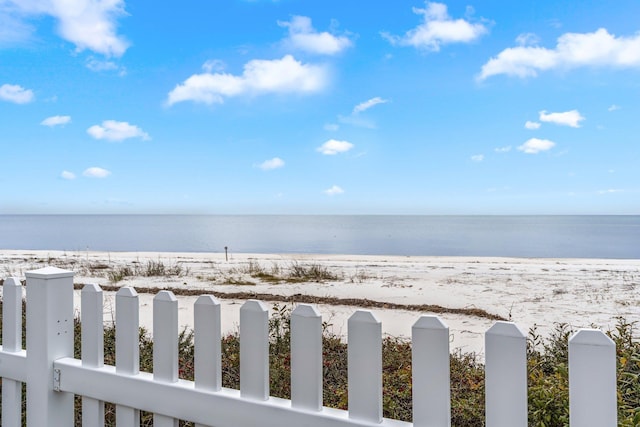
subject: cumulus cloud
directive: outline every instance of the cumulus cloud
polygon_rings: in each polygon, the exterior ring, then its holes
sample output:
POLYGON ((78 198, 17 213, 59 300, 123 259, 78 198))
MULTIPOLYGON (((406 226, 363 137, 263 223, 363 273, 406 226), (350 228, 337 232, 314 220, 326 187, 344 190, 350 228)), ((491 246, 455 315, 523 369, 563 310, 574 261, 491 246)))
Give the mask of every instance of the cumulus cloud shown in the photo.
POLYGON ((454 43, 469 43, 476 40, 488 32, 487 28, 481 23, 473 23, 464 19, 452 19, 448 14, 446 5, 442 3, 432 2, 426 2, 426 8, 413 8, 413 12, 423 16, 423 23, 410 30, 402 37, 383 33, 382 36, 395 45, 410 46, 435 52, 439 51, 442 45, 454 43))
POLYGON ((383 104, 388 102, 389 101, 380 97, 374 97, 355 106, 353 110, 352 114, 358 114, 362 112, 379 104, 383 104))
POLYGON ((526 129, 533 130, 539 129, 541 125, 539 122, 527 121, 526 122, 524 126, 526 129))
POLYGON ((275 158, 268 160, 267 160, 257 166, 264 171, 266 171, 272 170, 284 167, 285 163, 281 158, 275 157, 275 158))
POLYGON ((323 144, 316 150, 325 155, 337 155, 335 154, 346 152, 352 149, 354 146, 353 144, 347 141, 343 141, 332 139, 330 139, 323 144))
POLYGON ((591 33, 565 33, 559 37, 555 48, 550 49, 538 46, 519 46, 505 49, 482 66, 481 72, 478 78, 482 80, 495 75, 503 74, 523 78, 537 76, 539 72, 555 69, 570 69, 584 67, 640 68, 640 33, 629 37, 617 37, 611 34, 605 28, 601 28, 591 33))
POLYGON ((91 167, 86 169, 83 173, 84 177, 95 178, 105 178, 112 174, 111 173, 111 172, 105 169, 98 167, 91 167))
POLYGON ((611 105, 608 109, 609 112, 616 111, 621 109, 621 107, 615 104, 611 105))
POLYGON ((558 125, 569 126, 575 128, 580 127, 580 122, 586 119, 580 114, 578 110, 574 110, 563 112, 546 113, 548 112, 544 110, 539 112, 539 120, 543 122, 548 122, 553 123, 558 125))
POLYGON ((482 162, 484 159, 484 155, 480 154, 479 155, 475 155, 471 156, 471 160, 474 162, 482 162))
POLYGON ((11 6, 10 12, 14 22, 20 22, 23 17, 47 15, 53 17, 57 22, 57 31, 62 38, 74 44, 79 52, 87 49, 108 56, 120 57, 130 45, 123 37, 117 34, 117 19, 126 15, 124 8, 124 0, 41 0, 37 1, 5 0, 6 5, 11 6))
POLYGON ((127 122, 120 122, 112 120, 106 120, 100 125, 94 125, 87 129, 87 133, 94 138, 99 140, 103 139, 117 142, 132 138, 140 138, 143 140, 149 140, 150 136, 140 128, 138 126, 132 125, 127 122))
POLYGON ((0 88, 0 99, 18 104, 25 104, 31 102, 34 98, 34 94, 32 90, 26 89, 19 85, 3 84, 0 88))
POLYGON ((64 170, 60 175, 60 177, 66 180, 74 180, 76 177, 77 176, 73 173, 69 171, 64 170))
POLYGON ((62 116, 58 115, 56 116, 52 116, 45 119, 40 123, 41 125, 46 126, 52 127, 67 124, 71 122, 71 117, 69 116, 62 116))
POLYGON ((330 196, 332 196, 342 194, 344 193, 344 190, 340 187, 336 185, 333 185, 332 187, 323 191, 326 194, 330 196))
POLYGON ((308 64, 303 64, 290 55, 286 55, 282 59, 268 60, 252 60, 245 64, 242 75, 234 75, 226 73, 216 73, 206 72, 202 74, 194 74, 182 83, 177 85, 168 95, 167 105, 171 105, 185 101, 190 101, 208 104, 223 103, 225 98, 249 94, 282 93, 309 93, 318 92, 326 86, 328 79, 328 73, 324 66, 308 64))
POLYGON ((518 151, 519 150, 527 154, 537 154, 540 152, 547 151, 554 147, 556 144, 550 140, 544 139, 532 138, 527 140, 524 144, 518 147, 518 151))
POLYGON ((339 36, 326 32, 318 32, 312 27, 311 18, 304 16, 293 16, 291 21, 278 21, 279 26, 288 28, 289 34, 284 43, 289 47, 311 53, 326 55, 334 55, 341 52, 352 45, 352 41, 347 36, 339 36))

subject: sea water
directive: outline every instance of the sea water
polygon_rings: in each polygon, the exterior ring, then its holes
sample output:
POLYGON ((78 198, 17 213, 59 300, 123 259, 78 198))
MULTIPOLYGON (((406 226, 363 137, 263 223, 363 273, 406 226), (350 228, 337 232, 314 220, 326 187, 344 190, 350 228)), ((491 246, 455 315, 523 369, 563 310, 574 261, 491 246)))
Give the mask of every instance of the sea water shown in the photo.
POLYGON ((0 249, 132 251, 223 252, 227 246, 229 252, 391 255, 547 257, 552 258, 605 258, 640 259, 640 216, 469 216, 299 215, 19 215, 0 215, 0 249))

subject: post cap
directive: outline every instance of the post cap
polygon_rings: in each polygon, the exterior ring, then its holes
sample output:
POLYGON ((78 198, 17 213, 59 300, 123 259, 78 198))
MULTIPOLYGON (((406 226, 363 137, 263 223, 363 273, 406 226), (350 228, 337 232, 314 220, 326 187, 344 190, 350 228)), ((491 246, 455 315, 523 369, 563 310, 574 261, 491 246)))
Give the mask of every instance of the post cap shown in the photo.
POLYGON ((47 279, 73 277, 75 273, 73 271, 65 270, 55 267, 49 266, 40 269, 26 272, 25 275, 26 278, 47 279))

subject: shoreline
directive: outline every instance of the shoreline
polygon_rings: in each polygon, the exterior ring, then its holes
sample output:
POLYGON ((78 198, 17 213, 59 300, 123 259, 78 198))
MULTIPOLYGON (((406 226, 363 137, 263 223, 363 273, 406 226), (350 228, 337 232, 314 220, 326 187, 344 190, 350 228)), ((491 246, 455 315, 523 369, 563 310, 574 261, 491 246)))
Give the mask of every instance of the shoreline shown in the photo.
MULTIPOLYGON (((421 314, 436 314, 449 326, 452 337, 451 348, 483 354, 483 334, 496 320, 471 314, 472 309, 514 321, 525 333, 534 326, 543 337, 558 323, 566 323, 575 328, 596 326, 606 330, 614 328, 617 316, 632 322, 640 321, 640 260, 485 257, 275 254, 230 254, 227 262, 224 253, 160 252, 35 251, 27 250, 0 250, 0 279, 12 276, 24 278, 24 272, 50 265, 76 271, 75 284, 95 283, 105 287, 105 320, 111 320, 107 302, 114 290, 121 286, 132 286, 139 290, 174 288, 179 301, 181 326, 192 327, 192 304, 196 297, 179 294, 199 291, 219 295, 222 306, 224 332, 233 332, 237 327, 238 309, 245 296, 272 295, 281 306, 295 300, 317 301, 317 306, 334 333, 344 336, 347 318, 365 301, 377 302, 367 307, 381 320, 384 334, 408 338, 411 327, 421 314), (116 283, 111 282, 107 274, 129 265, 143 267, 154 262, 180 274, 153 277, 126 276, 116 283), (312 267, 334 276, 329 280, 283 280, 290 269, 312 267), (407 307, 421 307, 420 311, 410 311, 407 307), (436 306, 444 310, 437 314, 436 306), (351 301, 348 306, 340 302, 351 301)), ((151 294, 140 292, 141 325, 149 329, 151 294)), ((266 305, 272 307, 274 300, 266 305)))

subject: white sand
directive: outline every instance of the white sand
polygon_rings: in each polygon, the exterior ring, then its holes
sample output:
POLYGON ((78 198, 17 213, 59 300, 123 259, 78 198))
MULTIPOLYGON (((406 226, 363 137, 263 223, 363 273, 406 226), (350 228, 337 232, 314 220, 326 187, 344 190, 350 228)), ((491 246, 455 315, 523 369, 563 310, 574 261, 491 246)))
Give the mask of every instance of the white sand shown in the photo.
MULTIPOLYGON (((526 332, 535 325, 542 334, 548 333, 555 323, 564 322, 575 328, 596 326, 606 330, 614 327, 618 316, 623 316, 628 321, 640 321, 640 260, 492 258, 472 257, 410 257, 386 256, 233 254, 226 262, 224 254, 186 253, 122 253, 2 250, 0 254, 0 278, 12 276, 24 278, 24 272, 51 265, 76 271, 75 282, 111 285, 105 271, 138 262, 141 266, 150 261, 162 261, 165 266, 179 265, 189 273, 181 277, 136 277, 117 282, 118 286, 200 289, 206 292, 251 292, 283 295, 306 294, 323 297, 360 298, 399 304, 432 304, 453 308, 478 308, 514 321, 526 332), (320 283, 263 283, 247 274, 249 263, 255 263, 269 271, 276 265, 283 271, 296 263, 301 266, 318 265, 339 276, 339 280, 320 283), (253 286, 220 284, 230 278, 253 282, 253 286)), ((449 326, 452 339, 451 349, 459 348, 465 351, 483 352, 483 334, 494 321, 475 316, 445 313, 438 316, 449 326)), ((383 332, 395 336, 409 337, 412 324, 423 314, 404 310, 371 309, 382 322, 383 332)), ((319 305, 318 309, 336 334, 346 335, 346 319, 358 308, 343 306, 319 305)), ((237 330, 241 301, 221 299, 224 332, 237 330)), ((180 325, 191 327, 193 320, 192 307, 196 297, 179 297, 180 325)), ((141 324, 151 330, 152 295, 140 293, 141 324)), ((105 292, 105 320, 113 318, 113 292, 105 292)))

